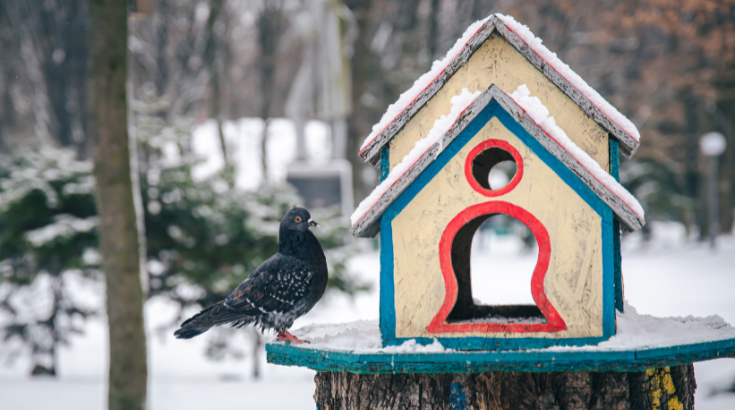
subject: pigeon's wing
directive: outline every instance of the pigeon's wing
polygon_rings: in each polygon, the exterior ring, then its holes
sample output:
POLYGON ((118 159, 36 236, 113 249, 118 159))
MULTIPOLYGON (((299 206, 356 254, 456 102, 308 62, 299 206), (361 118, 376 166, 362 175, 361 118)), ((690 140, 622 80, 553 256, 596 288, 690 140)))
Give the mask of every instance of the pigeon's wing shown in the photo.
POLYGON ((248 315, 259 315, 274 312, 283 313, 291 310, 306 294, 312 282, 313 270, 309 265, 297 258, 277 254, 266 261, 232 292, 225 301, 225 305, 229 308, 248 315))

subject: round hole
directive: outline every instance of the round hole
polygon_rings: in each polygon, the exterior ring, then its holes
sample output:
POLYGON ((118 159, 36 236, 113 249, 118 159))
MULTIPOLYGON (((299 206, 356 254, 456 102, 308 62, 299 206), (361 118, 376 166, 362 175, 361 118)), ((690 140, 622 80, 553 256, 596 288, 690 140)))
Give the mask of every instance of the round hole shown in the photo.
POLYGON ((517 185, 522 175, 522 159, 518 151, 505 141, 499 140, 487 140, 475 147, 468 156, 465 169, 467 179, 471 186, 478 192, 486 196, 497 196, 507 193, 517 185))

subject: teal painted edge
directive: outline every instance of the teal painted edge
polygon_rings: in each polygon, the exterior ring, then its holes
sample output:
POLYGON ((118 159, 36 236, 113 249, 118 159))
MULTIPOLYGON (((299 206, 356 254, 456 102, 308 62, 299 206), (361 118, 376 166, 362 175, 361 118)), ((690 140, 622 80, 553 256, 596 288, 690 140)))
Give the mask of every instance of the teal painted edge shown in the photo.
POLYGON ((650 349, 599 352, 581 351, 545 351, 541 350, 521 351, 453 351, 441 353, 408 354, 341 352, 317 349, 280 343, 267 343, 266 348, 268 362, 281 365, 306 367, 323 372, 345 372, 371 374, 410 373, 476 373, 496 371, 545 372, 574 371, 579 372, 634 371, 678 365, 726 357, 735 357, 735 339, 650 349))
POLYGON ((389 146, 387 145, 381 149, 380 178, 380 182, 383 182, 387 177, 390 171, 389 150, 389 146))
POLYGON ((613 266, 612 224, 615 220, 611 209, 603 202, 568 168, 552 154, 548 151, 501 107, 497 102, 491 101, 477 116, 444 150, 394 202, 381 217, 381 257, 380 302, 380 326, 383 345, 388 346, 400 345, 409 340, 413 340, 422 345, 430 344, 437 340, 446 348, 483 350, 488 349, 508 350, 521 349, 538 349, 553 346, 574 346, 593 345, 609 339, 615 334, 613 266), (522 141, 590 206, 602 218, 603 262, 603 296, 603 335, 599 337, 571 338, 497 338, 475 337, 442 337, 438 334, 436 338, 398 338, 395 334, 396 321, 395 310, 394 265, 392 221, 436 175, 493 117, 497 117, 501 123, 522 141))
POLYGON ((613 239, 614 226, 617 221, 612 211, 609 207, 604 207, 601 219, 601 223, 603 271, 603 336, 606 340, 615 335, 616 329, 615 296, 615 289, 614 285, 615 275, 615 248, 613 239))
MULTIPOLYGON (((624 312, 624 299, 622 279, 622 261, 620 239, 620 234, 621 230, 619 221, 616 218, 613 223, 613 228, 614 264, 614 277, 615 299, 615 307, 619 312, 624 312)), ((610 173, 619 183, 619 142, 613 138, 609 138, 609 151, 610 173)))
POLYGON ((380 258, 381 267, 380 278, 380 300, 379 323, 381 332, 382 342, 384 346, 391 344, 395 339, 395 329, 396 325, 395 312, 395 287, 393 271, 393 266, 394 258, 392 236, 392 222, 393 216, 387 217, 392 211, 392 207, 386 211, 381 220, 380 241, 381 239, 380 258))

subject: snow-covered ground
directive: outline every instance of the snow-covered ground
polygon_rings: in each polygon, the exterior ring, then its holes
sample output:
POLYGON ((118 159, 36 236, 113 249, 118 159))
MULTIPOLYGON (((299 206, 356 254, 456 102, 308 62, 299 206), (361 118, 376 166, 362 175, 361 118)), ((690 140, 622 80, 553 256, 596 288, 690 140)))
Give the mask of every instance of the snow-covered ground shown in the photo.
MULTIPOLYGON (((254 382, 249 375, 252 365, 249 359, 212 362, 203 357, 206 336, 188 341, 174 340, 170 330, 161 336, 154 328, 168 319, 173 312, 163 301, 152 301, 146 309, 149 332, 150 388, 151 410, 218 408, 223 407, 313 409, 313 372, 306 369, 266 365, 264 352, 261 356, 262 379, 254 382)), ((661 316, 705 316, 717 314, 730 323, 735 323, 735 299, 731 296, 735 285, 735 238, 728 236, 721 237, 718 253, 712 253, 706 245, 686 241, 678 225, 658 225, 654 239, 645 249, 637 234, 624 239, 624 266, 626 298, 640 313, 661 316)), ((75 339, 72 346, 60 350, 58 379, 32 379, 26 376, 28 363, 21 360, 11 367, 0 367, 0 409, 46 409, 51 402, 56 409, 94 410, 105 408, 105 391, 106 331, 103 323, 95 322, 88 325, 86 334, 75 339)), ((361 319, 376 320, 378 315, 377 283, 380 263, 376 252, 354 257, 350 265, 364 280, 376 284, 373 291, 351 300, 339 294, 328 295, 315 309, 295 324, 295 328, 318 323, 338 323, 361 319)), ((720 359, 695 364, 698 387, 696 401, 698 410, 735 409, 735 394, 725 393, 712 395, 735 382, 735 359, 720 359)), ((534 265, 535 252, 522 252, 520 241, 511 236, 490 238, 482 243, 493 252, 477 251, 476 263, 492 265, 499 271, 527 271, 534 265)), ((505 295, 508 301, 524 301, 527 297, 524 287, 511 283, 505 295)), ((243 330, 237 339, 249 351, 248 331, 243 330)))
MULTIPOLYGON (((151 410, 219 408, 224 407, 253 408, 313 409, 313 372, 308 369, 267 365, 263 348, 259 360, 263 377, 255 382, 250 376, 253 363, 249 357, 243 360, 209 361, 203 355, 209 334, 189 341, 174 340, 171 329, 162 334, 156 328, 170 320, 174 310, 163 301, 155 300, 146 305, 146 322, 149 333, 149 400, 151 410)), ((735 237, 722 237, 720 250, 714 254, 704 245, 686 241, 680 224, 656 224, 653 241, 644 246, 638 233, 624 240, 623 267, 626 297, 639 313, 660 316, 706 316, 718 314, 727 322, 735 325, 735 299, 731 296, 735 285, 735 237)), ((101 410, 105 408, 106 328, 103 320, 88 323, 84 335, 75 337, 71 346, 62 348, 59 353, 59 378, 28 378, 29 362, 19 359, 10 368, 0 363, 0 409, 31 410, 53 408, 59 410, 101 410)), ((473 286, 489 290, 473 295, 479 299, 501 303, 530 303, 528 285, 537 253, 524 251, 519 240, 511 236, 481 238, 473 255, 473 286), (518 272, 512 279, 497 272, 518 272), (502 293, 497 285, 502 280, 502 293)), ((315 324, 348 322, 358 320, 375 320, 378 316, 378 295, 379 261, 377 252, 354 257, 350 266, 364 281, 374 284, 373 291, 351 299, 339 294, 327 295, 312 312, 297 321, 294 328, 315 324)), ((237 163, 237 187, 253 190, 261 181, 259 142, 263 124, 260 120, 247 118, 223 124, 229 151, 237 163)), ((697 410, 735 409, 735 394, 710 395, 713 391, 722 390, 735 382, 735 359, 722 359, 695 364, 698 386, 697 410)), ((274 119, 270 125, 268 148, 269 180, 274 181, 284 180, 286 166, 295 157, 295 131, 286 119, 274 119)), ((223 162, 214 122, 208 121, 194 129, 194 150, 208 160, 195 171, 202 177, 222 167, 223 162)), ((325 160, 331 149, 328 126, 314 120, 307 125, 307 157, 313 161, 325 160)), ((237 332, 236 342, 246 351, 250 350, 249 329, 237 332)))

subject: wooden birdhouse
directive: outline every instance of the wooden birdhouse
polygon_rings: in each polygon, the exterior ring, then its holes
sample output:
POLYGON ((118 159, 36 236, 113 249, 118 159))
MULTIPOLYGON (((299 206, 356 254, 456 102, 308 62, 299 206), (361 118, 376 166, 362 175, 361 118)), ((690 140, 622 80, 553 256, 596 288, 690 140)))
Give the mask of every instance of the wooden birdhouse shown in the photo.
POLYGON ((446 348, 487 350, 537 348, 555 345, 590 345, 606 340, 616 333, 615 310, 623 310, 619 239, 620 229, 637 230, 645 224, 642 207, 618 182, 619 152, 631 157, 638 147, 639 134, 635 126, 554 55, 526 28, 507 16, 494 15, 471 26, 444 59, 436 64, 393 104, 362 146, 360 156, 367 162, 380 167, 381 183, 353 214, 351 232, 357 237, 381 236, 380 327, 383 346, 400 345, 409 340, 430 344, 435 338, 446 348), (472 238, 482 223, 499 213, 516 219, 530 230, 538 245, 538 259, 529 284, 535 305, 487 305, 475 303, 472 299, 470 257, 472 238), (488 174, 499 162, 514 162, 516 171, 508 184, 498 189, 490 185, 488 174))
POLYGON ((316 369, 316 408, 485 408, 494 406, 511 409, 534 402, 563 409, 568 398, 586 397, 590 408, 655 408, 664 402, 671 408, 692 408, 695 383, 691 362, 735 355, 735 329, 719 317, 655 318, 623 306, 620 242, 620 230, 638 230, 645 224, 642 206, 618 182, 619 153, 630 157, 640 145, 636 127, 555 56, 529 30, 510 17, 497 14, 472 24, 452 49, 391 106, 361 147, 360 157, 380 168, 381 182, 353 213, 351 232, 358 237, 380 237, 380 320, 307 326, 295 332, 310 344, 267 343, 268 362, 316 369), (473 235, 482 224, 500 214, 524 224, 538 245, 538 257, 528 284, 535 304, 507 306, 473 300, 471 257, 473 235), (511 162, 516 170, 506 185, 496 185, 489 172, 511 162), (544 387, 532 383, 539 378, 507 372, 543 372, 544 387))

